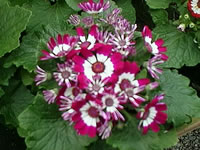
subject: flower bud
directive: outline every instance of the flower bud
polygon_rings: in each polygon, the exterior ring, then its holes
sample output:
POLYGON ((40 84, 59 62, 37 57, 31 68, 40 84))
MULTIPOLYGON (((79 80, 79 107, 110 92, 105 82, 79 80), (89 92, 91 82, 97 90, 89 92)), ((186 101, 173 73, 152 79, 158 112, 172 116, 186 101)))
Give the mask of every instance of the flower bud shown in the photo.
POLYGON ((185 31, 186 25, 182 23, 183 24, 181 24, 176 28, 183 32, 185 31))
POLYGON ((189 19, 189 15, 187 14, 185 14, 184 17, 185 19, 189 19))
POLYGON ((192 21, 189 25, 190 28, 194 28, 195 26, 195 25, 192 21))

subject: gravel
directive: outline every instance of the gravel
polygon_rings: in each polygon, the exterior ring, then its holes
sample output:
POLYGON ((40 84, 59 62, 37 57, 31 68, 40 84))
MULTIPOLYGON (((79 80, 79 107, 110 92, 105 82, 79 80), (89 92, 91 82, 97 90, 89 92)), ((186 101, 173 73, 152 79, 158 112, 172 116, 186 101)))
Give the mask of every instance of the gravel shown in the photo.
POLYGON ((200 129, 197 129, 179 138, 179 143, 178 141, 177 145, 174 146, 170 148, 166 149, 167 150, 200 150, 200 129))

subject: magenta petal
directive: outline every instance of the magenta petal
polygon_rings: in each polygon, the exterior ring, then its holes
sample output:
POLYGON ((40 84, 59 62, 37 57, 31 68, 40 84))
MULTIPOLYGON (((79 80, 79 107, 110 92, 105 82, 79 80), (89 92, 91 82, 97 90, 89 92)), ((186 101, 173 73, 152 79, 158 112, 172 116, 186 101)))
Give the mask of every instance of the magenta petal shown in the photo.
POLYGON ((80 116, 81 114, 80 113, 76 113, 72 118, 72 121, 75 122, 79 121, 80 120, 80 116))
POLYGON ((96 136, 96 127, 94 127, 90 126, 89 128, 89 132, 88 133, 89 137, 91 137, 91 138, 96 136))
POLYGON ((167 114, 162 112, 158 112, 155 118, 155 120, 159 122, 159 124, 164 124, 166 122, 167 118, 167 114))
POLYGON ((75 126, 74 124, 74 129, 78 130, 79 129, 84 128, 86 126, 84 122, 82 122, 84 121, 80 119, 80 121, 76 122, 75 126))
POLYGON ((60 34, 58 34, 57 39, 57 41, 59 45, 62 44, 63 44, 62 37, 60 34))
POLYGON ((92 25, 89 32, 89 35, 96 37, 97 35, 97 29, 98 29, 97 25, 92 25))
POLYGON ((124 65, 123 73, 124 72, 128 73, 129 72, 134 74, 138 73, 140 69, 139 68, 137 64, 138 63, 132 62, 133 63, 129 62, 125 62, 124 65))
POLYGON ((146 85, 150 83, 150 80, 146 78, 145 79, 141 79, 137 80, 139 85, 139 86, 146 85))
POLYGON ((163 103, 158 103, 156 106, 156 110, 159 111, 163 111, 167 110, 167 105, 163 103))
POLYGON ((77 28, 76 29, 77 35, 80 36, 85 36, 83 28, 79 27, 77 28))
POLYGON ((152 34, 151 31, 148 26, 144 26, 142 33, 143 38, 144 37, 148 36, 148 37, 152 38, 152 34))
POLYGON ((110 50, 112 50, 112 46, 111 45, 107 45, 101 44, 101 46, 95 51, 99 54, 102 54, 106 56, 109 56, 112 51, 110 50))
POLYGON ((81 53, 84 57, 86 59, 89 57, 93 56, 94 54, 90 51, 86 49, 82 49, 81 52, 81 53))
POLYGON ((159 47, 161 47, 164 43, 165 42, 161 39, 159 39, 155 41, 155 44, 159 47))
POLYGON ((147 126, 145 127, 143 127, 143 134, 146 134, 148 132, 148 128, 150 127, 147 126))
POLYGON ((69 35, 67 34, 66 33, 63 37, 63 43, 68 44, 69 42, 69 35))
POLYGON ((153 121, 150 125, 151 129, 155 132, 158 132, 160 129, 160 127, 158 126, 159 125, 154 122, 153 121))

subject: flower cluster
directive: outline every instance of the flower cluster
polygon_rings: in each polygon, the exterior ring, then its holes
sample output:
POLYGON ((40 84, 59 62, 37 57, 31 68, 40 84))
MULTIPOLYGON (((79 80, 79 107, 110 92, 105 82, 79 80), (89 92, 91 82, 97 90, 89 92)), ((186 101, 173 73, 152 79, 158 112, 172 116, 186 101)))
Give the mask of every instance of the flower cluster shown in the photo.
MULTIPOLYGON (((164 124, 168 117, 164 112, 167 108, 165 103, 159 101, 165 98, 163 94, 155 96, 152 101, 146 99, 148 91, 153 90, 158 86, 158 82, 152 80, 159 79, 162 70, 156 66, 165 62, 168 57, 163 53, 167 51, 163 44, 163 40, 159 39, 153 42, 151 30, 145 25, 142 34, 146 48, 153 56, 144 65, 150 73, 146 78, 139 78, 138 74, 142 68, 135 62, 130 62, 128 58, 131 56, 137 57, 135 48, 134 33, 137 26, 132 24, 120 15, 120 9, 116 8, 112 12, 107 14, 105 18, 100 18, 91 22, 88 30, 88 34, 85 34, 86 30, 82 27, 77 25, 81 22, 87 22, 87 20, 82 20, 76 15, 71 16, 68 21, 76 27, 77 35, 73 36, 66 34, 62 36, 60 34, 55 38, 51 38, 47 44, 48 50, 42 50, 42 55, 39 60, 57 59, 57 70, 50 73, 44 70, 38 66, 36 71, 37 73, 35 80, 37 85, 49 80, 52 75, 60 88, 43 91, 44 97, 49 104, 53 103, 57 103, 62 114, 63 119, 74 125, 74 129, 81 135, 87 135, 90 137, 100 136, 104 139, 110 136, 112 128, 119 122, 126 122, 126 117, 124 111, 129 112, 130 108, 138 112, 136 116, 140 121, 138 127, 143 129, 144 135, 150 127, 155 133, 159 131, 159 124, 164 124), (98 21, 102 22, 107 26, 111 27, 100 31, 98 21)), ((105 2, 102 0, 96 4, 93 0, 86 2, 80 3, 79 6, 82 10, 90 14, 96 14, 101 13, 110 7, 109 1, 105 2)))

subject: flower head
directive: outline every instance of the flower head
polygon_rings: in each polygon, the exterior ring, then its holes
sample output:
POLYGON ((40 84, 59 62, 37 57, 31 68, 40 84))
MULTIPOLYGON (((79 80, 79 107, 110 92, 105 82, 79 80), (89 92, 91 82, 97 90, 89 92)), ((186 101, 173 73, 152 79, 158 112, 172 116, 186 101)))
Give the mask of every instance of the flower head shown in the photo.
POLYGON ((45 101, 49 103, 48 104, 54 103, 56 99, 57 95, 55 90, 44 90, 43 93, 45 101))
POLYGON ((161 111, 166 111, 167 109, 166 103, 158 102, 164 98, 164 95, 158 95, 160 96, 156 96, 150 103, 145 106, 144 111, 142 111, 138 112, 137 117, 138 119, 142 119, 141 120, 139 124, 139 128, 143 127, 143 134, 145 134, 147 133, 149 128, 151 128, 154 132, 158 132, 160 129, 158 125, 160 124, 164 124, 166 122, 167 118, 167 114, 161 111))
POLYGON ((95 137, 97 132, 97 125, 100 121, 100 116, 102 108, 102 107, 99 103, 94 100, 91 100, 90 98, 86 97, 86 99, 76 103, 73 103, 72 107, 76 112, 76 114, 72 117, 72 121, 75 123, 74 127, 78 134, 83 135, 89 134, 87 135, 90 137, 95 137))
POLYGON ((92 27, 90 26, 94 25, 94 18, 91 16, 87 16, 89 17, 84 17, 82 20, 82 21, 85 25, 87 27, 92 27))
POLYGON ((168 57, 166 55, 162 54, 159 54, 150 59, 147 63, 147 69, 151 76, 156 79, 159 79, 159 75, 158 77, 157 72, 158 74, 162 74, 162 69, 158 68, 157 69, 157 65, 164 63, 166 60, 167 62, 168 57))
POLYGON ((198 0, 189 0, 187 5, 188 7, 188 9, 192 16, 196 18, 200 18, 200 1, 198 0))
POLYGON ((55 58, 66 56, 74 47, 78 41, 78 38, 74 36, 70 36, 67 34, 66 34, 63 36, 61 36, 60 34, 58 35, 56 41, 55 39, 51 37, 48 43, 47 42, 48 49, 49 47, 50 52, 46 51, 47 50, 42 50, 42 52, 44 56, 40 57, 40 60, 45 60, 55 58))
POLYGON ((152 33, 150 29, 149 30, 148 26, 146 26, 143 28, 142 35, 143 36, 145 45, 148 51, 150 52, 154 55, 159 54, 165 52, 166 52, 166 47, 163 47, 164 41, 161 39, 159 39, 154 42, 152 42, 152 33))
POLYGON ((110 136, 113 125, 112 122, 105 121, 97 130, 99 132, 99 136, 103 137, 101 138, 104 139, 105 139, 109 137, 110 136))
POLYGON ((78 5, 82 10, 90 14, 95 14, 100 13, 106 10, 110 7, 110 4, 108 0, 105 4, 104 1, 105 0, 98 0, 100 1, 96 3, 94 2, 92 1, 94 0, 88 0, 88 2, 83 2, 78 5))
POLYGON ((66 84, 67 87, 71 87, 71 82, 73 82, 71 81, 76 82, 77 78, 77 74, 73 72, 72 67, 72 65, 70 63, 66 62, 63 64, 57 64, 58 68, 58 72, 54 72, 53 74, 55 79, 58 83, 59 86, 60 84, 60 86, 64 84, 66 84))

